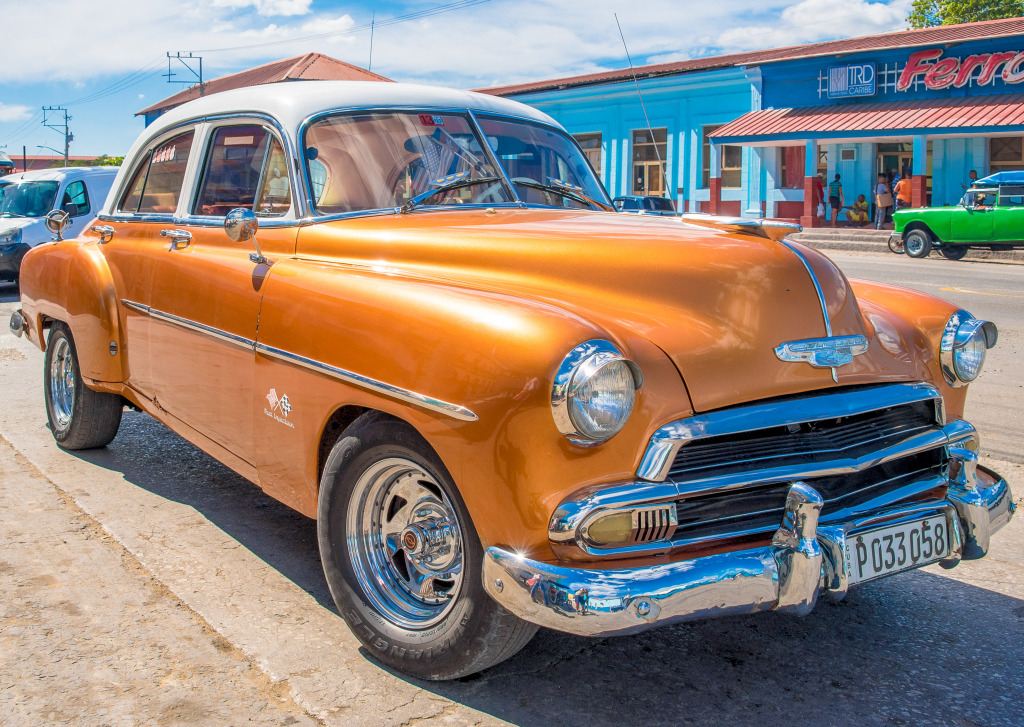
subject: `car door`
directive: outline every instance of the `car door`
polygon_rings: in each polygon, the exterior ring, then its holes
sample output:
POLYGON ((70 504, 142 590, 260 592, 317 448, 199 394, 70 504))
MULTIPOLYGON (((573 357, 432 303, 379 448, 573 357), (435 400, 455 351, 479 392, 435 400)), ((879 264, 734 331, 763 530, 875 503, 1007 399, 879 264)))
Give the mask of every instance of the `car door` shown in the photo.
POLYGON ((1000 188, 997 205, 994 211, 994 222, 995 240, 1002 242, 1024 242, 1024 186, 1011 186, 1007 185, 1000 188))
POLYGON ((950 217, 951 227, 950 239, 943 242, 956 243, 968 243, 989 242, 993 237, 994 223, 994 209, 992 205, 995 199, 995 190, 972 190, 966 193, 962 202, 959 206, 952 208, 950 217))
POLYGON ((156 394, 152 368, 151 343, 152 322, 150 310, 154 270, 166 257, 167 241, 159 232, 172 225, 190 156, 195 130, 190 129, 157 138, 133 159, 134 166, 110 213, 101 215, 89 233, 100 236, 102 250, 113 277, 125 339, 126 383, 146 399, 154 400, 156 394))
POLYGON ((193 194, 182 205, 178 219, 162 231, 167 240, 167 253, 154 272, 151 314, 156 325, 152 335, 153 371, 160 405, 172 415, 220 445, 245 462, 253 464, 253 386, 256 337, 262 286, 275 258, 294 254, 296 233, 286 162, 279 138, 264 124, 235 124, 214 126, 208 133, 201 167, 197 167, 193 194), (262 219, 257 241, 269 261, 256 260, 253 242, 234 242, 224 231, 225 214, 236 208, 251 209, 262 219))

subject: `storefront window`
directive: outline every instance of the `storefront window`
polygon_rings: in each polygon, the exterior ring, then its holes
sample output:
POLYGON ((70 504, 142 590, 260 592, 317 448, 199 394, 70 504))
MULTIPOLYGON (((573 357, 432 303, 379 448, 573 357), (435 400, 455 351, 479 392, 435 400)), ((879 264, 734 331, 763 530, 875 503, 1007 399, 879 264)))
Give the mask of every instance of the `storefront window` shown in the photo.
POLYGON ((573 135, 576 141, 580 145, 599 179, 602 171, 602 134, 598 132, 596 133, 583 133, 573 135))
POLYGON ((633 157, 633 194, 661 196, 665 196, 665 182, 662 165, 667 162, 667 128, 632 131, 633 157))
POLYGON ((800 146, 786 147, 780 149, 781 167, 781 188, 788 189, 802 189, 805 169, 805 147, 800 146))
MULTIPOLYGON (((721 146, 722 157, 721 182, 722 188, 740 188, 742 184, 742 146, 721 146)), ((722 125, 703 126, 702 161, 702 188, 708 188, 710 184, 711 153, 709 135, 722 125)))
POLYGON ((992 173, 1003 171, 1024 169, 1024 144, 1021 137, 996 137, 990 139, 990 167, 992 173))

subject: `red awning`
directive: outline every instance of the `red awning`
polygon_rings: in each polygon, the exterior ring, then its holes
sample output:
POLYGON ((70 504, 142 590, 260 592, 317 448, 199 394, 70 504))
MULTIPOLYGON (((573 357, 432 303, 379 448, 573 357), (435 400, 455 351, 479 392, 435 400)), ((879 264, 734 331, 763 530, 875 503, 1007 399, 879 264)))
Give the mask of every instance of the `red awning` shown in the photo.
POLYGON ((860 136, 896 136, 914 134, 954 134, 975 133, 1000 127, 1024 127, 1024 94, 1014 94, 927 101, 920 100, 888 103, 856 104, 824 107, 769 109, 751 112, 714 131, 709 137, 720 143, 761 143, 777 140, 854 138, 860 136))

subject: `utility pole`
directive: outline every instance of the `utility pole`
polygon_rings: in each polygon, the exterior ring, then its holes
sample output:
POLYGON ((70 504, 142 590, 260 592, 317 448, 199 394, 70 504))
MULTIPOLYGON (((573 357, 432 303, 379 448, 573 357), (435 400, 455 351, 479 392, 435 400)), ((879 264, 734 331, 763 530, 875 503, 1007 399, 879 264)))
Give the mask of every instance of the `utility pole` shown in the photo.
POLYGON ((43 125, 56 131, 63 134, 64 138, 64 167, 67 167, 69 162, 69 146, 74 137, 69 130, 68 123, 71 118, 68 114, 66 108, 58 106, 59 107, 42 107, 44 114, 43 125), (63 125, 59 122, 55 123, 51 123, 47 114, 58 114, 63 113, 63 125))
POLYGON ((173 55, 169 52, 166 53, 168 61, 168 72, 163 76, 168 79, 168 83, 173 83, 189 85, 194 85, 198 83, 200 97, 204 95, 204 87, 202 69, 202 57, 194 55, 191 51, 186 55, 181 52, 177 52, 173 55), (194 80, 177 81, 172 78, 177 74, 172 71, 172 60, 176 61, 182 66, 189 71, 194 80))

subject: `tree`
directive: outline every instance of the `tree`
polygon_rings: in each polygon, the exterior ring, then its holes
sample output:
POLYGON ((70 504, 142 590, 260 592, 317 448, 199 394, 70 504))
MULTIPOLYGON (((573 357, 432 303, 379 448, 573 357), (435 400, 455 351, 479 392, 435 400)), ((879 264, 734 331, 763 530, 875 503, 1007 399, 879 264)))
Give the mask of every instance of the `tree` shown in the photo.
POLYGON ((1005 18, 1015 17, 1024 15, 1024 0, 914 0, 907 20, 912 29, 1005 18))

